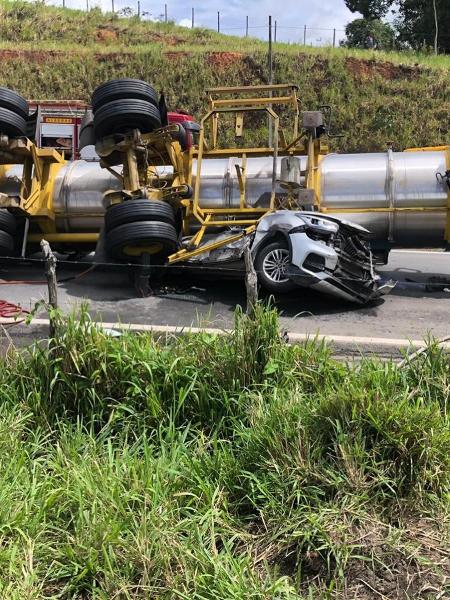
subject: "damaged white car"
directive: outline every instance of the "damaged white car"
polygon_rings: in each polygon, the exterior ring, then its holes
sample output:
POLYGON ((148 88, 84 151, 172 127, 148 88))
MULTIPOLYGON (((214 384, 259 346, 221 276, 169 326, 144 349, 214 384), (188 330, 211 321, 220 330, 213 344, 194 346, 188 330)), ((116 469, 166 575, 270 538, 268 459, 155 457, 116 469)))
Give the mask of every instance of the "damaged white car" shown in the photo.
MULTIPOLYGON (((371 233, 359 225, 320 213, 280 210, 262 217, 251 240, 251 250, 260 283, 266 290, 275 294, 283 293, 293 290, 297 287, 310 288, 348 301, 364 304, 390 292, 395 285, 391 280, 382 284, 379 276, 374 270, 373 259, 368 240, 371 233)), ((214 266, 218 272, 225 267, 228 272, 243 272, 243 249, 246 242, 245 238, 225 246, 200 255, 186 263, 193 267, 201 265, 214 266)), ((217 235, 214 239, 231 234, 229 230, 217 235)))

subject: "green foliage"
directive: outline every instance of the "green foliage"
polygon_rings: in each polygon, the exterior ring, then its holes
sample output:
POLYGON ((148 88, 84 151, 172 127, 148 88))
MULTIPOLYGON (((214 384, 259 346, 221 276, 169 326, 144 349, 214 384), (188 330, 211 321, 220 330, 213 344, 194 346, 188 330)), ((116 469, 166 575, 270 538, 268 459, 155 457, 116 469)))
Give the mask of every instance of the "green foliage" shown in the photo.
MULTIPOLYGON (((414 48, 434 48, 436 28, 433 0, 399 0, 398 14, 396 24, 399 33, 400 40, 414 48)), ((435 0, 438 23, 438 47, 440 52, 450 53, 450 13, 448 0, 435 0)))
POLYGON ((384 23, 378 19, 357 19, 346 25, 346 34, 347 38, 345 43, 348 47, 361 48, 374 48, 382 50, 392 50, 395 46, 395 33, 393 29, 388 23, 384 23))
POLYGON ((360 12, 365 20, 375 19, 379 19, 385 15, 391 7, 395 0, 345 0, 345 3, 351 12, 360 12))
POLYGON ((258 305, 255 320, 237 311, 234 332, 223 336, 203 335, 161 339, 127 333, 114 339, 95 327, 86 312, 59 324, 58 334, 50 348, 41 343, 24 351, 12 350, 0 364, 0 597, 16 600, 141 598, 201 600, 210 599, 298 600, 361 597, 361 578, 393 600, 406 583, 411 591, 433 589, 433 594, 444 594, 448 570, 434 552, 447 552, 450 457, 450 423, 449 418, 450 364, 448 355, 431 342, 426 352, 400 370, 394 363, 363 360, 355 366, 334 362, 326 345, 311 342, 301 346, 288 346, 279 333, 276 311, 258 305))

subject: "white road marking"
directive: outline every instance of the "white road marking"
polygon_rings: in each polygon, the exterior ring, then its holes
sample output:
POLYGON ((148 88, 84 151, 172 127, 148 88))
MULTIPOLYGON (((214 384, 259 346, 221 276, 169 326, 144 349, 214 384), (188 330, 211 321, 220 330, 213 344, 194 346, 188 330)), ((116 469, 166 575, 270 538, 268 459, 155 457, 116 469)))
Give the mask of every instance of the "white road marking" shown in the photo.
MULTIPOLYGON (((424 347, 425 343, 423 340, 412 340, 400 338, 385 338, 356 336, 326 335, 310 333, 303 333, 287 332, 288 338, 290 343, 300 343, 314 340, 351 347, 380 347, 403 348, 419 348, 424 347)), ((186 326, 152 325, 129 323, 114 323, 92 322, 102 328, 124 331, 146 332, 160 334, 167 334, 178 335, 203 333, 213 335, 224 335, 231 332, 227 329, 186 326)), ((31 325, 49 325, 49 319, 36 318, 32 320, 31 325)), ((17 322, 13 319, 0 318, 0 325, 11 325, 17 322)), ((450 342, 443 342, 440 347, 450 350, 450 342)))

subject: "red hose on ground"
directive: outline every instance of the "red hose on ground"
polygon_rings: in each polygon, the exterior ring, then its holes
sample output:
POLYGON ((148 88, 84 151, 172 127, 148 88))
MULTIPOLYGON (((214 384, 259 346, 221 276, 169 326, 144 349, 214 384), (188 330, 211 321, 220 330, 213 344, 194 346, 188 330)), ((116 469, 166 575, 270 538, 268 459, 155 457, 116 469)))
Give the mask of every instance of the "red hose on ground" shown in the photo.
POLYGON ((29 314, 29 311, 23 309, 19 306, 4 300, 0 300, 0 318, 10 318, 19 317, 23 315, 29 314))

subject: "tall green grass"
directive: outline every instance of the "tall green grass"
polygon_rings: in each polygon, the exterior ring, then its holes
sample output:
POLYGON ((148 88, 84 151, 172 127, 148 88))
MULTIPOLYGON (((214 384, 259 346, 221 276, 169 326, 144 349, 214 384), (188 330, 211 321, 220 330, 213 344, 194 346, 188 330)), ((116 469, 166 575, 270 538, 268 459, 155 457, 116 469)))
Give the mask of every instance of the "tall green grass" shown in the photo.
POLYGON ((237 311, 234 332, 224 337, 205 335, 155 340, 147 335, 126 334, 114 339, 94 327, 86 313, 63 324, 50 348, 42 342, 24 351, 11 350, 0 366, 0 598, 17 599, 67 598, 256 599, 369 598, 376 591, 391 599, 445 597, 450 574, 447 556, 450 458, 449 396, 450 364, 446 353, 431 343, 426 353, 400 369, 393 363, 363 360, 356 366, 335 362, 324 344, 287 345, 280 334, 275 311, 258 306, 255 321, 237 311))

